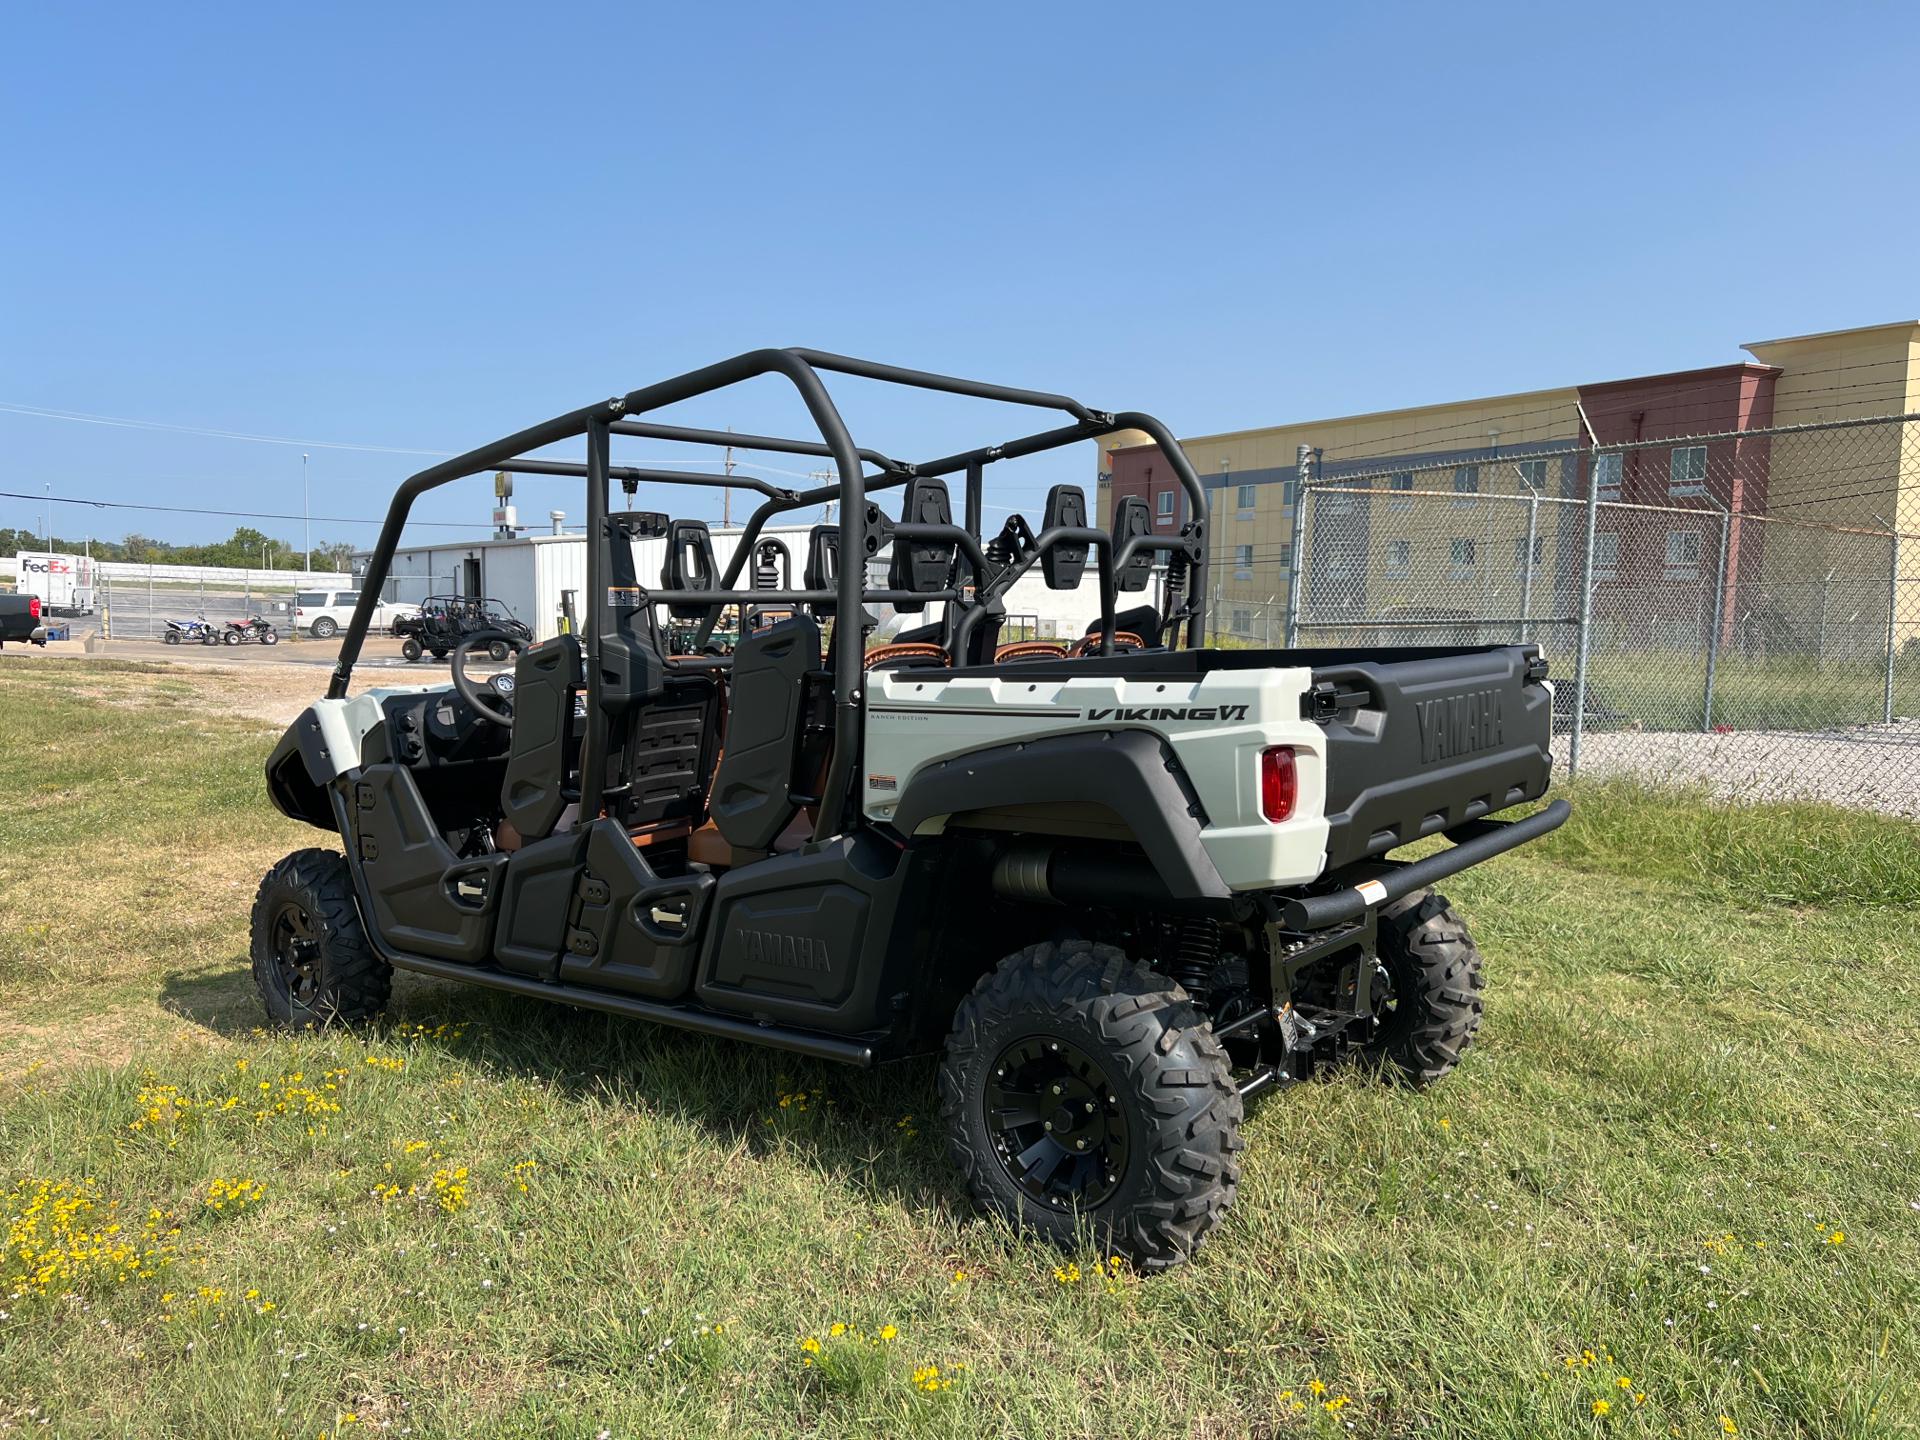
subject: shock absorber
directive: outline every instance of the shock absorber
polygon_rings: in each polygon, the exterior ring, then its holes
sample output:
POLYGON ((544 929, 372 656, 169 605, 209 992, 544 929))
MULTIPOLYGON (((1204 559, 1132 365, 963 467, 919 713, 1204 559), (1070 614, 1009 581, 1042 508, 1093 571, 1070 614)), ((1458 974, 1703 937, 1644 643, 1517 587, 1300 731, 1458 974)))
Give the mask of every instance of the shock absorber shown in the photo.
POLYGON ((1174 966, 1175 978, 1203 1010, 1208 1003, 1212 973, 1220 958, 1222 948, 1219 927, 1214 921, 1190 917, 1182 922, 1179 932, 1174 966))
MULTIPOLYGON (((1163 594, 1166 601, 1165 613, 1160 617, 1160 628, 1163 633, 1185 607, 1185 594, 1187 574, 1189 563, 1186 555, 1178 551, 1169 553, 1163 594)), ((1177 639, 1157 635, 1156 643, 1178 644, 1177 639)))

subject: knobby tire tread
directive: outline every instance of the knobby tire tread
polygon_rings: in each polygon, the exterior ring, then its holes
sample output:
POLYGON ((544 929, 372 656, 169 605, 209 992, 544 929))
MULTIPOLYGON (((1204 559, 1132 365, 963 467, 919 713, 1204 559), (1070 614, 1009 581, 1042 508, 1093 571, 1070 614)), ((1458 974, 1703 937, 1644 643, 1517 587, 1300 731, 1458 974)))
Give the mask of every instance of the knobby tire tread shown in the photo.
POLYGON ((285 856, 262 878, 251 917, 251 957, 255 980, 271 1022, 297 1025, 357 1020, 377 1014, 386 1008, 392 992, 392 968, 369 943, 355 897, 352 878, 345 856, 322 848, 306 848, 285 856), (324 981, 317 1005, 300 1013, 286 996, 287 1014, 275 1014, 274 996, 285 993, 271 949, 272 908, 290 891, 305 892, 321 944, 324 981))
POLYGON ((1163 1270, 1188 1258, 1231 1206, 1239 1177, 1243 1108, 1224 1049, 1213 1038, 1210 1024, 1178 984, 1112 946, 1072 941, 1036 944, 1004 958, 959 1005, 938 1080, 951 1158, 981 1203, 1066 1245, 1075 1238, 1071 1217, 1026 1206, 1012 1188, 989 1144, 966 1123, 973 1068, 993 1064, 986 1037, 1018 1021, 1071 1030, 1077 1020, 1095 1032, 1113 1083, 1130 1090, 1149 1131, 1135 1140, 1127 1176, 1115 1196, 1090 1216, 1102 1243, 1125 1254, 1140 1270, 1163 1270))
POLYGON ((1427 888, 1400 899, 1380 912, 1380 957, 1393 976, 1400 1005, 1369 1049, 1391 1061, 1411 1084, 1422 1088, 1448 1074, 1474 1042, 1484 1011, 1481 956, 1466 927, 1445 897, 1427 888))

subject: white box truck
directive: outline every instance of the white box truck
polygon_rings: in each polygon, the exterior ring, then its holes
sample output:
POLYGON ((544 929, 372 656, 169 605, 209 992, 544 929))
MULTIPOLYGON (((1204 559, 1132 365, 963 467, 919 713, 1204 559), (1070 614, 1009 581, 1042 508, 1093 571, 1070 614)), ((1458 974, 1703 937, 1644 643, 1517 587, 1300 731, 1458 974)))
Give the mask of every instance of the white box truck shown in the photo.
POLYGON ((18 592, 39 596, 44 615, 76 617, 93 614, 95 609, 93 565, 90 557, 59 553, 17 552, 18 592))

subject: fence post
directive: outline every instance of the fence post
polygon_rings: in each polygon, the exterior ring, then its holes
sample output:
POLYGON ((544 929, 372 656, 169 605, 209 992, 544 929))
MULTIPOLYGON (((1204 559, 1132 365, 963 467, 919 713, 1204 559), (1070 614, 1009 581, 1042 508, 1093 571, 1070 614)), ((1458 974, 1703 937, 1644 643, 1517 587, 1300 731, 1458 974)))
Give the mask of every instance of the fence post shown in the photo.
MULTIPOLYGON (((1578 622, 1574 706, 1570 735, 1568 772, 1570 778, 1577 776, 1584 727, 1591 643, 1595 542, 1598 500, 1598 467, 1599 449, 1596 443, 1591 453, 1587 484, 1579 618, 1578 622)), ((1598 440, 1581 407, 1577 407, 1590 439, 1598 440)))
POLYGON ((1729 560, 1731 522, 1732 516, 1730 508, 1722 508, 1722 533, 1715 592, 1715 601, 1709 634, 1703 706, 1702 733, 1710 733, 1712 729, 1716 671, 1722 621, 1725 604, 1725 589, 1729 560))
POLYGON ((1530 491, 1527 534, 1523 559, 1523 582, 1518 637, 1521 644, 1527 643, 1529 618, 1531 608, 1534 571, 1534 558, 1537 528, 1539 497, 1538 490, 1529 480, 1528 487, 1530 491))
POLYGON ((1299 628, 1303 605, 1303 581, 1305 570, 1305 529, 1308 488, 1308 473, 1314 452, 1313 446, 1302 444, 1297 447, 1290 565, 1284 645, 1287 649, 1297 648, 1299 641, 1299 628))
POLYGON ((1900 545, 1900 534, 1889 526, 1891 554, 1884 690, 1884 723, 1891 724, 1893 720, 1893 693, 1894 681, 1898 578, 1900 545))

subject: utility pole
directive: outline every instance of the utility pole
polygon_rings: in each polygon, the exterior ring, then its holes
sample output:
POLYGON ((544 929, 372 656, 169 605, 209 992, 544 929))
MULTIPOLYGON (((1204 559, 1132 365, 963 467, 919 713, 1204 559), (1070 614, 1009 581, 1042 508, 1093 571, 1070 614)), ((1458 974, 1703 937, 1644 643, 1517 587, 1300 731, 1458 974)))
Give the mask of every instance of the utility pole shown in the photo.
MULTIPOLYGON (((836 480, 837 476, 833 468, 809 472, 808 478, 820 485, 830 485, 836 480)), ((823 506, 822 517, 822 523, 831 523, 832 519, 833 504, 831 501, 823 506)))
POLYGON ((305 570, 311 573, 310 495, 308 484, 308 454, 302 453, 304 547, 305 551, 305 570))
MULTIPOLYGON (((730 508, 731 492, 730 487, 723 487, 723 528, 730 528, 730 508)), ((725 477, 730 479, 734 464, 732 457, 732 448, 729 444, 725 449, 724 472, 725 477)), ((727 432, 732 433, 730 424, 727 432)))

